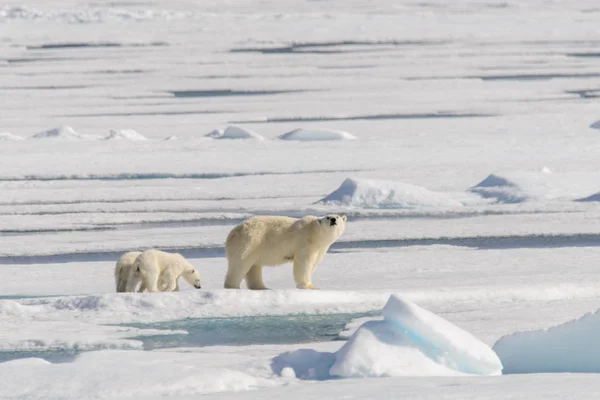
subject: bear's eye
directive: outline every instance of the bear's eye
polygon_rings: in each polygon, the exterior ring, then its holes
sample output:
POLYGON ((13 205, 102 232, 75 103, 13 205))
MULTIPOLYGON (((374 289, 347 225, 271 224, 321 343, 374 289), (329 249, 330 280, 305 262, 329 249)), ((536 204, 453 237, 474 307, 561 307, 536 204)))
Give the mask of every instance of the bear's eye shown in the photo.
POLYGON ((326 217, 328 221, 329 219, 330 221, 331 217, 326 217))

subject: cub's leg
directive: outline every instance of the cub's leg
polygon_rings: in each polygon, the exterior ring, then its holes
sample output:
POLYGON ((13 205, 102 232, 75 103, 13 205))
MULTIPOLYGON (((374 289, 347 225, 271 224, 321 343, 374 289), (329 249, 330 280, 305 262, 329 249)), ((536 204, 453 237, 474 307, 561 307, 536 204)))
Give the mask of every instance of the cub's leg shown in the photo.
POLYGON ((252 290, 266 290, 268 289, 265 285, 262 278, 262 266, 256 264, 251 267, 249 271, 245 277, 246 283, 248 288, 252 290))
POLYGON ((158 288, 159 272, 160 269, 158 263, 154 260, 147 260, 146 264, 139 265, 138 269, 140 277, 142 282, 142 286, 140 288, 140 292, 144 288, 149 292, 159 292, 158 288))

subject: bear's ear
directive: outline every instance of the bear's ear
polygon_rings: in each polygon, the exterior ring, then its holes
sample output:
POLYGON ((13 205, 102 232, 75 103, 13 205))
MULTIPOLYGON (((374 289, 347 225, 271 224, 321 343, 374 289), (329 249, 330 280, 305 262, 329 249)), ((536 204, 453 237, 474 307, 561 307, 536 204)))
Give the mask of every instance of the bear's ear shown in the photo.
POLYGON ((342 218, 344 222, 347 221, 347 216, 343 215, 342 214, 342 218))

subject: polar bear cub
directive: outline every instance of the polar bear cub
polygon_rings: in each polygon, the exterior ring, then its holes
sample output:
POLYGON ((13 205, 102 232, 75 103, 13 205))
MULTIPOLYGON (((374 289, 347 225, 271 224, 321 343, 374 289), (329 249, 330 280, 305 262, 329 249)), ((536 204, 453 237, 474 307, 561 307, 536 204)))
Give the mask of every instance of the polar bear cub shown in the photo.
POLYGON ((127 282, 130 274, 130 270, 135 260, 142 252, 136 251, 131 251, 133 252, 128 252, 122 255, 116 263, 114 276, 115 274, 116 292, 125 292, 127 289, 127 282))
POLYGON ((158 292, 174 291, 177 287, 177 281, 180 276, 197 289, 201 289, 200 276, 196 269, 180 254, 176 253, 170 253, 154 249, 150 249, 143 252, 136 258, 131 268, 127 284, 127 291, 135 291, 135 287, 140 280, 141 284, 139 291, 158 292))
POLYGON ((293 276, 298 289, 316 289, 312 283, 312 275, 329 248, 345 231, 346 216, 331 214, 322 217, 308 216, 299 219, 281 216, 255 216, 246 220, 232 229, 226 240, 225 249, 228 262, 228 269, 224 284, 225 288, 240 288, 241 281, 245 278, 248 289, 262 290, 267 289, 263 283, 262 274, 262 266, 276 266, 293 261, 293 276))

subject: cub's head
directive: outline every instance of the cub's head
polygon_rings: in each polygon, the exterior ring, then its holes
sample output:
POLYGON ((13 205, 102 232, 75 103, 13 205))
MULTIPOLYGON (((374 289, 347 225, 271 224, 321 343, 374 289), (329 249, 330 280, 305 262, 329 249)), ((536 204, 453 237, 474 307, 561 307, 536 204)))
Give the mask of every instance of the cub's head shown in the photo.
POLYGON ((200 275, 197 270, 193 268, 189 268, 184 271, 182 275, 185 280, 191 285, 195 287, 196 289, 200 289, 201 288, 200 275))
POLYGON ((328 214, 318 219, 318 222, 322 231, 332 238, 333 241, 337 240, 343 233, 345 229, 345 224, 347 220, 346 216, 334 214, 328 214))

